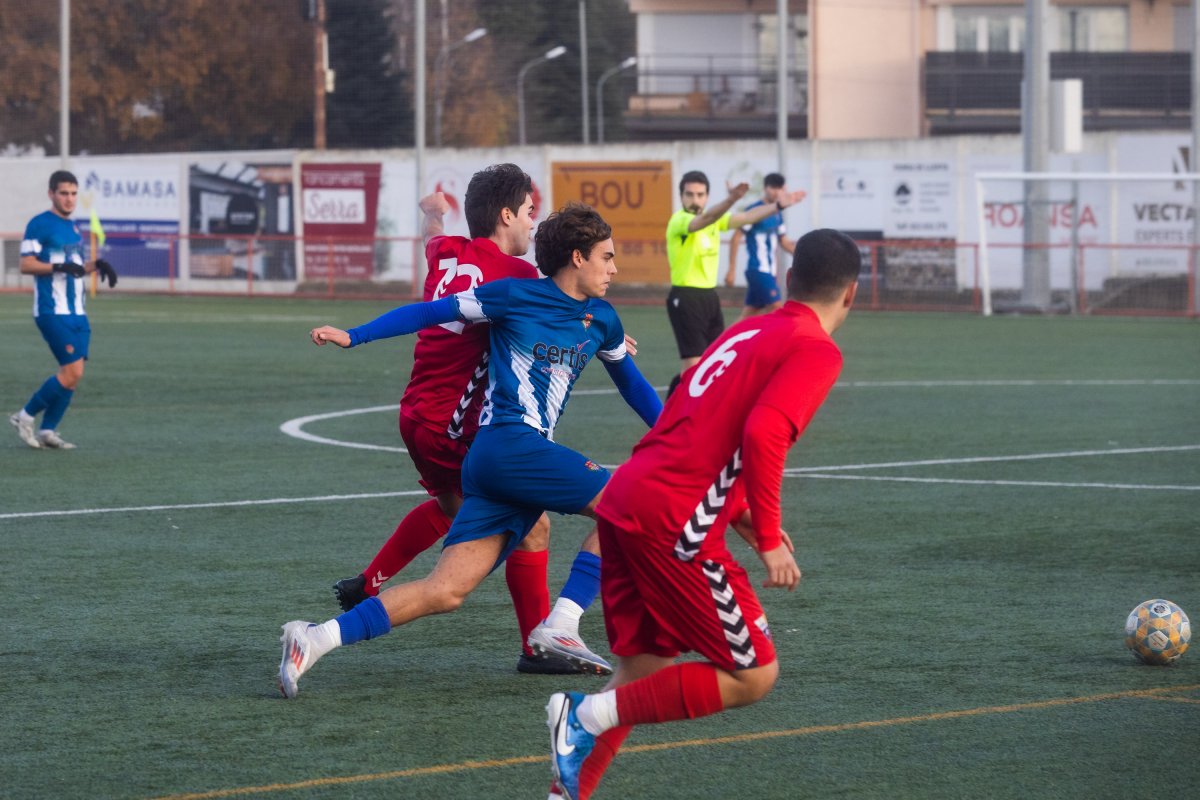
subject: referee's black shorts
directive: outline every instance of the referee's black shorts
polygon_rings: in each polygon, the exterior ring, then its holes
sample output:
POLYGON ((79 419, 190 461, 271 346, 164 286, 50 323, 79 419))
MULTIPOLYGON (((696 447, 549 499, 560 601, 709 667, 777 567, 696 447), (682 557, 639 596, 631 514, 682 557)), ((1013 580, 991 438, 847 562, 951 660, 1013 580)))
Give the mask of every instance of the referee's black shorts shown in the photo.
POLYGON ((716 288, 705 288, 672 286, 667 299, 668 315, 681 359, 700 357, 710 344, 723 332, 725 325, 716 288))

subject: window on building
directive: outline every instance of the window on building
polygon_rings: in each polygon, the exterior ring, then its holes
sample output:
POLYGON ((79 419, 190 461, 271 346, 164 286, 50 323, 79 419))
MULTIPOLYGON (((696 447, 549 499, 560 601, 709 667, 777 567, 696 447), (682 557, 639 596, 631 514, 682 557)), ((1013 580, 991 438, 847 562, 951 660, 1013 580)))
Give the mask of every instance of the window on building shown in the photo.
POLYGON ((1191 6, 1175 6, 1173 20, 1173 49, 1178 52, 1191 52, 1193 46, 1194 28, 1191 6))
POLYGON ((1006 6, 960 6, 953 9, 954 50, 970 52, 1019 52, 1022 48, 1025 28, 1023 12, 1020 7, 1006 6))
POLYGON ((1059 7, 1057 11, 1058 33, 1058 49, 1064 51, 1079 52, 1128 51, 1129 20, 1127 7, 1059 7))
MULTIPOLYGON (((807 69, 808 51, 808 21, 806 15, 793 15, 787 18, 789 29, 789 44, 791 69, 802 72, 807 69)), ((760 63, 773 66, 776 62, 778 29, 777 15, 758 15, 755 24, 755 29, 758 33, 758 53, 760 63)))

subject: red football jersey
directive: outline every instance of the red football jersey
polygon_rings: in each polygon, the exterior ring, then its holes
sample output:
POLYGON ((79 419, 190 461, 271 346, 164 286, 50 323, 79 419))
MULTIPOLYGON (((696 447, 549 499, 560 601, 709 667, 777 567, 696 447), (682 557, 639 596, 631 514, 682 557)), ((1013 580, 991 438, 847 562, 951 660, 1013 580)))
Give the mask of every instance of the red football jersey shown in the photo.
POLYGON ((685 372, 655 425, 634 448, 631 458, 614 473, 596 512, 623 530, 661 538, 683 561, 725 550, 724 533, 731 511, 748 503, 760 548, 771 550, 781 543, 779 498, 787 450, 799 437, 835 383, 842 366, 841 353, 810 308, 794 301, 774 313, 750 318, 731 327, 708 348, 699 364, 685 372), (746 503, 739 503, 736 496, 744 490, 746 503))
MULTIPOLYGON (((487 375, 486 362, 489 341, 487 324, 468 325, 455 322, 419 331, 414 350, 414 363, 410 379, 401 400, 401 413, 422 425, 468 441, 478 429, 478 417, 487 375)), ((485 238, 468 239, 457 236, 437 236, 426 244, 428 271, 423 294, 424 301, 438 299, 507 277, 536 278, 539 272, 529 262, 503 253, 493 241, 485 238)))

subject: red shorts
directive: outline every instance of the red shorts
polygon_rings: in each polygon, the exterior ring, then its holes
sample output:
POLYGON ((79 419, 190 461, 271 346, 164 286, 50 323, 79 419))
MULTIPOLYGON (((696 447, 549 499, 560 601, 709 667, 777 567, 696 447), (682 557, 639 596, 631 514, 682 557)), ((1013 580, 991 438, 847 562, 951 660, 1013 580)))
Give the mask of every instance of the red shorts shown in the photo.
POLYGON ((409 417, 401 415, 399 421, 400 434, 420 475, 420 483, 432 497, 451 492, 462 497, 461 478, 462 466, 468 447, 462 440, 450 438, 445 432, 436 432, 409 417))
POLYGON ((646 653, 670 658, 694 650, 719 667, 728 671, 763 666, 774 661, 776 657, 766 618, 745 571, 727 551, 707 560, 682 561, 674 555, 674 541, 665 545, 653 538, 622 530, 602 518, 598 522, 602 557, 601 589, 606 629, 612 653, 622 658, 646 653))

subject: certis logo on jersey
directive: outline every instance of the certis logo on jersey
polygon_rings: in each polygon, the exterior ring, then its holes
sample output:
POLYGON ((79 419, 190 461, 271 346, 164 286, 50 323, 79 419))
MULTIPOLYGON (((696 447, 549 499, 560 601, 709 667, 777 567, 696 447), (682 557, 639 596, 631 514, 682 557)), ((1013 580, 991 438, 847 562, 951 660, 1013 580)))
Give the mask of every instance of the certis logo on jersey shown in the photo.
POLYGON ((588 342, 566 346, 550 345, 539 341, 533 348, 533 355, 536 361, 544 361, 554 365, 559 364, 567 366, 573 369, 585 367, 590 357, 584 350, 588 342))

